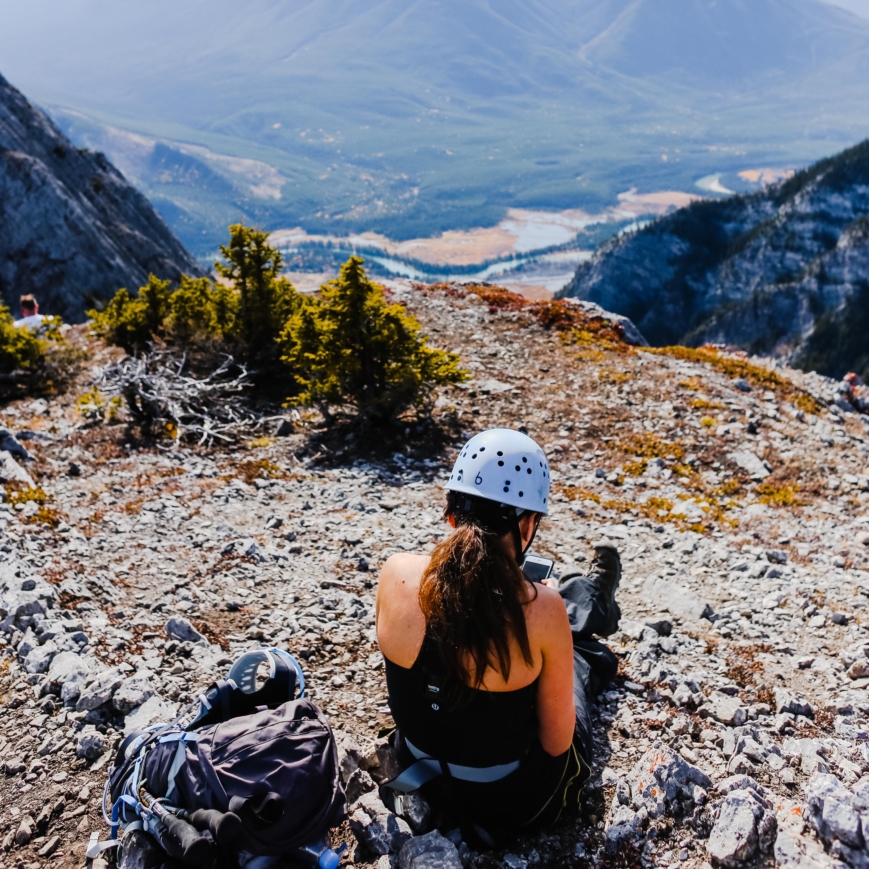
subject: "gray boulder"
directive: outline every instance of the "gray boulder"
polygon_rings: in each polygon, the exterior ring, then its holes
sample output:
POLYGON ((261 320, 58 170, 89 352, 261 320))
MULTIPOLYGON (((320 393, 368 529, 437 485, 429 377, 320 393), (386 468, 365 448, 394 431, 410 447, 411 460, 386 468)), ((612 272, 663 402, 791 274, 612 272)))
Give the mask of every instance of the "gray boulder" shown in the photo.
POLYGON ((50 693, 59 694, 64 703, 71 703, 78 700, 82 689, 90 674, 90 664, 80 655, 71 651, 61 651, 53 659, 48 671, 46 684, 44 690, 50 693))
POLYGON ((112 704, 117 711, 125 715, 155 696, 156 692, 148 676, 143 673, 139 673, 123 681, 112 697, 112 704))
POLYGON ((401 815, 409 824, 417 836, 427 833, 431 829, 432 809, 426 799, 420 793, 412 793, 401 796, 401 815))
POLYGON ((190 621, 184 618, 170 618, 167 622, 165 627, 167 636, 171 639, 198 644, 208 644, 207 639, 192 625, 190 621))
POLYGON ((719 692, 713 692, 708 698, 706 703, 698 710, 701 717, 711 717, 724 724, 734 727, 739 727, 745 723, 748 714, 746 708, 739 699, 719 692))
POLYGON ((151 869, 162 864, 165 860, 165 854, 151 835, 139 830, 134 830, 125 834, 122 839, 117 860, 117 869, 151 869))
POLYGON ((643 597, 658 608, 665 608, 671 613, 695 621, 712 616, 713 610, 710 604, 695 593, 686 587, 663 579, 652 577, 644 583, 642 591, 643 597))
POLYGON ((362 796, 375 790, 377 786, 369 773, 363 769, 357 768, 350 776, 346 784, 345 790, 348 804, 353 804, 362 796))
POLYGON ((755 856, 759 852, 766 852, 771 848, 776 834, 777 824, 772 805, 761 793, 751 788, 731 790, 718 807, 718 814, 707 845, 707 850, 714 865, 729 867, 735 867, 755 856))
POLYGON ((848 864, 857 865, 850 852, 864 849, 869 831, 869 817, 864 800, 853 794, 834 775, 818 772, 813 775, 806 788, 807 809, 805 818, 827 845, 837 845, 838 856, 843 856, 848 864))
POLYGON ((41 578, 32 573, 32 568, 22 562, 13 559, 0 562, 0 630, 11 632, 16 628, 24 631, 31 621, 33 615, 44 615, 57 601, 57 589, 41 578))
POLYGON ((107 747, 107 741, 106 737, 91 725, 86 725, 77 738, 75 751, 77 756, 92 762, 102 756, 107 747))
POLYGON ((631 803, 636 809, 645 808, 651 818, 661 817, 678 800, 688 798, 692 799, 695 785, 707 790, 711 789, 712 781, 703 771, 692 765, 665 745, 659 744, 648 750, 623 780, 630 789, 631 803))
POLYGON ((178 713, 178 707, 176 703, 167 701, 155 695, 126 715, 124 722, 124 734, 128 735, 132 732, 145 729, 152 724, 172 721, 178 713))
POLYGON ((18 483, 27 488, 34 488, 35 484, 29 474, 17 463, 8 450, 4 448, 0 450, 0 482, 7 483, 18 483))
POLYGON ((32 460, 32 456, 23 444, 6 428, 0 428, 0 452, 8 453, 11 457, 26 461, 32 460))
POLYGON ((658 818, 676 809, 678 804, 693 803, 697 800, 703 800, 712 783, 708 776, 665 745, 658 743, 648 750, 628 774, 618 784, 614 793, 605 829, 607 847, 612 848, 625 841, 637 838, 648 819, 658 818))
POLYGON ((380 800, 377 794, 373 792, 365 795, 352 807, 349 821, 351 829, 358 841, 371 852, 378 855, 400 852, 404 844, 413 837, 408 823, 388 810, 380 800))
POLYGON ((456 846, 436 830, 429 833, 409 840, 402 847, 398 856, 398 869, 462 869, 462 863, 456 846))
POLYGON ((775 708, 776 714, 787 713, 795 715, 802 715, 810 718, 814 716, 814 712, 811 705, 805 698, 786 689, 776 687, 774 690, 775 708))
POLYGON ((91 711, 109 702, 124 680, 123 676, 118 669, 111 668, 103 671, 92 678, 80 692, 76 705, 76 711, 91 711))
POLYGON ((52 641, 48 641, 44 645, 35 647, 29 652, 24 660, 23 665, 26 672, 30 674, 38 674, 47 672, 53 659, 57 653, 57 645, 52 641))

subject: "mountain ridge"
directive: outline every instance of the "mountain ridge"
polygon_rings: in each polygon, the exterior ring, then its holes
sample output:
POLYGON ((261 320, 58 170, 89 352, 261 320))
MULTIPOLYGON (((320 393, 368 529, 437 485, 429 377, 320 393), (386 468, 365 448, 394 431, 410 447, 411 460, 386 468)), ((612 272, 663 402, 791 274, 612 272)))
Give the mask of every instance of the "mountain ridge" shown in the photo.
POLYGON ((589 262, 580 265, 573 280, 557 295, 585 299, 631 318, 653 345, 724 343, 778 356, 836 377, 855 367, 869 375, 869 348, 856 337, 850 337, 854 320, 862 321, 863 298, 869 290, 869 139, 756 194, 695 203, 640 230, 603 243, 589 262))
POLYGON ((149 273, 176 280, 184 272, 199 274, 201 270, 141 193, 131 186, 103 154, 76 149, 44 113, 34 107, 0 75, 0 221, 5 228, 0 243, 0 298, 15 311, 19 294, 34 293, 45 311, 73 321, 82 319, 87 306, 111 295, 122 285, 133 289, 146 282, 149 273))
POLYGON ((691 189, 699 176, 761 166, 801 165, 869 135, 862 111, 869 88, 869 22, 816 0, 725 0, 676 0, 672 13, 662 13, 650 0, 510 0, 504 2, 444 0, 324 2, 256 0, 239 9, 224 1, 178 5, 158 0, 147 9, 108 7, 95 16, 92 0, 47 1, 38 17, 25 6, 11 10, 0 48, 19 81, 54 111, 67 133, 123 162, 122 145, 106 134, 106 125, 134 131, 173 147, 193 143, 224 154, 266 161, 283 178, 280 199, 249 194, 243 178, 223 170, 230 194, 202 181, 199 198, 145 166, 133 177, 199 254, 207 251, 231 220, 245 219, 271 229, 301 225, 312 232, 378 231, 398 240, 499 222, 508 207, 603 209, 640 180, 644 190, 691 189), (89 116, 66 124, 69 109, 89 116), (772 106, 777 116, 773 130, 767 122, 772 106))

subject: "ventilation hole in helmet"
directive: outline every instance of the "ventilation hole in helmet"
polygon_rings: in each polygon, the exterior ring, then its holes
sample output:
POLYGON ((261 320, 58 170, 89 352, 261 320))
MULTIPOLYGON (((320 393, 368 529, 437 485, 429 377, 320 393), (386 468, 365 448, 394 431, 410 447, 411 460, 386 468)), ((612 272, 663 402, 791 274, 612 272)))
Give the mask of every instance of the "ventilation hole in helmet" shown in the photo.
POLYGON ((518 465, 516 465, 515 468, 516 471, 519 472, 521 471, 521 467, 518 465))
POLYGON ((503 452, 501 451, 497 451, 497 455, 500 457, 503 456, 503 452))
POLYGON ((505 482, 505 486, 509 486, 511 485, 511 481, 507 480, 505 482))
POLYGON ((542 460, 540 463, 540 467, 542 468, 544 466, 542 460))
POLYGON ((524 493, 520 491, 518 494, 519 498, 524 497, 524 493))
POLYGON ((505 493, 509 493, 509 487, 505 486, 503 490, 505 493))
POLYGON ((504 465, 504 461, 502 460, 498 462, 499 467, 503 467, 504 465))
POLYGON ((522 458, 522 462, 525 463, 527 463, 528 460, 527 457, 523 456, 522 458))
POLYGON ((527 469, 527 474, 532 474, 532 469, 530 468, 527 469))
POLYGON ((484 447, 480 447, 479 450, 480 452, 484 452, 486 448, 484 447))
POLYGON ((545 504, 547 500, 547 498, 546 497, 543 498, 544 502, 545 504))

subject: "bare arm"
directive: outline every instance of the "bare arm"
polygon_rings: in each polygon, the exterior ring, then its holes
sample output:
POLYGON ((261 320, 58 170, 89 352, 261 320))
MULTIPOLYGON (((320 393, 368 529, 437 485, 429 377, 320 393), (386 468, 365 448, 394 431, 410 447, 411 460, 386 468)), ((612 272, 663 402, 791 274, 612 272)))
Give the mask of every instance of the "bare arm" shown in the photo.
POLYGON ((543 663, 539 679, 537 704, 538 708, 539 739, 544 751, 553 756, 558 756, 569 748, 573 738, 576 716, 573 697, 574 664, 572 636, 564 602, 556 592, 540 588, 539 593, 540 621, 535 632, 539 636, 543 663))

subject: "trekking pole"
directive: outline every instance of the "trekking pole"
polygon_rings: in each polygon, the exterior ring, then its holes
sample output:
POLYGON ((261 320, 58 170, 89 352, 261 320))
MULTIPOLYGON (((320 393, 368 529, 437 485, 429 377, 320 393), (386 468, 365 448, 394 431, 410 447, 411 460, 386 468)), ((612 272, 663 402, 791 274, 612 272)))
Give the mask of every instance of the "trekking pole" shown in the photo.
POLYGON ((161 843, 170 855, 190 865, 201 866, 211 858, 211 842, 188 822, 179 818, 142 787, 139 793, 140 799, 147 810, 157 817, 168 835, 161 843))
POLYGON ((229 844, 237 839, 242 829, 242 822, 239 816, 232 812, 223 813, 213 809, 198 809, 192 812, 180 809, 176 813, 178 817, 187 822, 200 831, 209 830, 218 844, 229 844))

